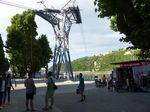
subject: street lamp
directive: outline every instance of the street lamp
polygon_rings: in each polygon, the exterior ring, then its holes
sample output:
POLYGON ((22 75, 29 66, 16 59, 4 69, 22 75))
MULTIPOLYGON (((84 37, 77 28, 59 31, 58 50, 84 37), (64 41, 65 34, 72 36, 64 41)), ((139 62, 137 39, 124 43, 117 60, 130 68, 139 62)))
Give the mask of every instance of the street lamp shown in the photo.
POLYGON ((32 72, 32 23, 30 28, 31 28, 30 43, 30 72, 32 72))

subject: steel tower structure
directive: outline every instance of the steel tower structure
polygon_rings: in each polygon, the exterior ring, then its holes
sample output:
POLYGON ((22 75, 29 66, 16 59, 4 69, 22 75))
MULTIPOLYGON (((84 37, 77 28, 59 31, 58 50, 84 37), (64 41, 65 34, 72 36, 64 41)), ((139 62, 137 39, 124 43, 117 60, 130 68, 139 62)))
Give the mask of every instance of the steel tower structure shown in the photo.
POLYGON ((33 10, 33 14, 34 13, 41 17, 47 21, 52 25, 55 35, 55 46, 54 51, 53 68, 53 74, 57 76, 56 78, 60 77, 59 76, 61 65, 63 64, 66 71, 70 78, 70 74, 72 77, 73 75, 72 69, 70 56, 69 49, 69 34, 71 27, 73 23, 78 24, 82 23, 81 17, 80 15, 80 11, 78 7, 79 6, 74 6, 74 3, 73 6, 65 8, 59 9, 61 10, 57 9, 44 8, 44 10, 33 10))

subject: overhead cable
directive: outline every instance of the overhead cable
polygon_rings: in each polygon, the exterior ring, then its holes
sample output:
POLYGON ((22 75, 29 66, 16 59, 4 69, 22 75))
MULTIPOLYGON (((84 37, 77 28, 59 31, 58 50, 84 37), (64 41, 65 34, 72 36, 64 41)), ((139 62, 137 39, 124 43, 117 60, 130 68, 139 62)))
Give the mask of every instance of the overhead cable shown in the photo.
POLYGON ((86 55, 88 56, 87 47, 86 46, 85 37, 84 33, 83 26, 84 25, 80 24, 80 29, 82 37, 85 50, 86 55))
POLYGON ((70 47, 71 49, 78 58, 79 58, 79 56, 74 50, 70 45, 70 47))
POLYGON ((63 9, 68 5, 71 0, 70 0, 60 9, 63 9))
POLYGON ((24 9, 34 9, 32 8, 21 5, 10 2, 5 1, 1 0, 0 1, 0 3, 3 4, 16 7, 24 9))
MULTIPOLYGON (((79 24, 81 33, 84 46, 86 55, 88 56, 87 47, 85 38, 83 25, 81 24, 79 24)), ((73 3, 74 5, 76 1, 76 3, 77 7, 78 5, 78 4, 76 0, 74 0, 73 3)))

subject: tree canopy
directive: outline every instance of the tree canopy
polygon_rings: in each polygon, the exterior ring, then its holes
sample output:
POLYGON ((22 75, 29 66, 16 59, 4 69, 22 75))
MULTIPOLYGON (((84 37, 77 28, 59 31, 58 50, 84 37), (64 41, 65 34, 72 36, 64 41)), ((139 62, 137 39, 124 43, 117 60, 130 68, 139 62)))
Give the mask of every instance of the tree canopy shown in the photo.
POLYGON ((150 0, 95 0, 94 3, 95 6, 97 6, 95 9, 96 12, 99 12, 98 17, 101 18, 107 17, 111 22, 111 29, 115 31, 119 31, 120 33, 125 34, 125 37, 122 37, 119 41, 131 43, 133 44, 132 48, 137 48, 141 49, 141 54, 145 54, 143 55, 138 55, 144 58, 148 58, 146 56, 150 57, 150 46, 149 41, 150 43, 150 36, 149 38, 150 32, 150 7, 149 9, 150 4, 150 0))
POLYGON ((5 58, 4 47, 3 40, 2 42, 1 33, 0 36, 0 74, 6 72, 9 68, 9 63, 7 58, 5 58))
POLYGON ((26 10, 28 11, 25 11, 21 14, 17 14, 11 18, 11 24, 7 29, 7 37, 6 44, 7 52, 9 56, 10 60, 11 68, 13 72, 18 72, 21 74, 23 74, 28 71, 35 72, 39 71, 42 68, 40 67, 45 67, 47 64, 52 58, 52 52, 50 46, 49 48, 49 43, 47 39, 46 35, 41 35, 37 40, 36 37, 38 34, 36 30, 37 28, 36 22, 34 20, 35 15, 33 14, 31 10, 26 10))

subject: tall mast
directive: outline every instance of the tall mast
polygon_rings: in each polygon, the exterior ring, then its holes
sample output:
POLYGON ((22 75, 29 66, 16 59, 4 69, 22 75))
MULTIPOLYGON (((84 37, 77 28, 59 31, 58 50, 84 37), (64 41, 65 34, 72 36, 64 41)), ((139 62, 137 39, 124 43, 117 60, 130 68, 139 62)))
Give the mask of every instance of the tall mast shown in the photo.
MULTIPOLYGON (((69 34, 72 24, 78 24, 82 23, 82 22, 79 9, 78 6, 74 6, 74 2, 73 2, 73 6, 65 8, 69 2, 73 1, 71 0, 69 0, 69 1, 62 9, 58 9, 44 8, 44 10, 33 10, 33 14, 34 13, 41 17, 47 21, 52 25, 54 31, 55 37, 54 57, 53 62, 53 71, 52 71, 56 78, 58 78, 59 77, 60 69, 63 63, 66 73, 70 76, 68 77, 73 76, 72 68, 71 64, 71 60, 69 50, 69 34)), ((45 8, 45 5, 43 4, 44 6, 45 8)))

